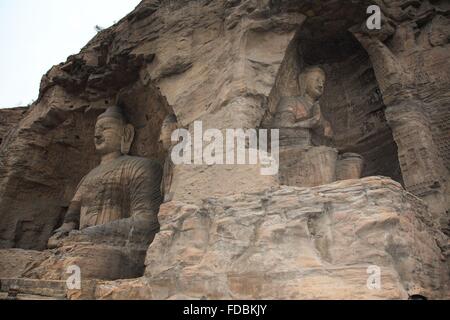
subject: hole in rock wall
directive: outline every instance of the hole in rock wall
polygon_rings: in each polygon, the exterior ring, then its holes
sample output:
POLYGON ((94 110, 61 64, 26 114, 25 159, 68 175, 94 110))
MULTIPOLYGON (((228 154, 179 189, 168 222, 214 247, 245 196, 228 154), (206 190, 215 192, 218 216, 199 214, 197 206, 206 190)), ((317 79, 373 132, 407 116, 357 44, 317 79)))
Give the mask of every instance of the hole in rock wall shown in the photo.
POLYGON ((300 41, 298 48, 300 57, 305 65, 319 65, 327 72, 327 82, 324 94, 321 101, 322 110, 334 128, 334 145, 341 153, 350 152, 361 154, 365 160, 365 165, 363 176, 381 175, 390 177, 397 181, 402 182, 401 172, 398 158, 397 147, 394 141, 391 130, 386 121, 384 112, 385 108, 372 65, 367 54, 350 33, 346 32, 329 38, 300 41))
POLYGON ((122 107, 128 118, 135 128, 136 132, 130 155, 151 158, 157 160, 163 165, 166 155, 159 140, 162 124, 166 116, 174 113, 172 109, 156 87, 151 85, 145 86, 139 82, 131 87, 121 91, 118 96, 118 104, 122 107))
MULTIPOLYGON (((61 216, 65 216, 68 207, 82 178, 101 162, 95 152, 94 139, 94 131, 96 120, 102 109, 84 107, 86 108, 58 111, 53 109, 42 120, 36 121, 30 133, 23 132, 24 137, 30 140, 46 141, 41 145, 33 145, 29 148, 28 153, 7 184, 6 189, 0 200, 0 207, 7 213, 0 216, 0 248, 16 248, 38 250, 44 250, 52 233, 62 222, 61 216)), ((136 134, 130 155, 156 159, 161 162, 166 158, 159 141, 162 122, 171 109, 155 87, 137 82, 119 92, 118 99, 129 119, 136 129, 136 134), (147 120, 146 114, 150 115, 147 120)))
POLYGON ((300 90, 297 79, 300 72, 308 67, 317 65, 325 70, 327 77, 324 93, 320 101, 322 111, 326 119, 331 123, 334 133, 333 144, 341 154, 349 152, 362 155, 366 159, 362 177, 378 175, 389 177, 403 184, 396 145, 384 114, 385 107, 370 59, 367 53, 348 30, 351 22, 335 24, 342 27, 325 28, 322 20, 316 22, 312 19, 306 21, 298 32, 288 48, 273 90, 269 98, 269 111, 273 114, 281 97, 300 95, 300 90))

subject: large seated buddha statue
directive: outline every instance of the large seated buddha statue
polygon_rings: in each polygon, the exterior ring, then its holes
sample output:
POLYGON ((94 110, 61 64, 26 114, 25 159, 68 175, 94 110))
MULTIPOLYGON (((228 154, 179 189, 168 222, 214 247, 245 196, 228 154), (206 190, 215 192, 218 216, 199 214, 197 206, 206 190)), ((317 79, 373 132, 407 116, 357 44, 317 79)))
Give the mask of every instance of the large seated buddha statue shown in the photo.
POLYGON ((128 156, 134 137, 134 127, 128 124, 124 115, 119 107, 111 107, 98 117, 95 129, 95 147, 101 158, 100 165, 87 174, 79 184, 62 226, 56 230, 48 242, 48 246, 54 254, 37 268, 29 270, 27 276, 34 278, 56 280, 64 277, 68 266, 75 265, 80 267, 84 279, 116 279, 140 276, 143 270, 146 251, 159 229, 158 212, 161 201, 161 189, 162 169, 159 163, 150 159, 128 156))
POLYGON ((147 234, 156 233, 159 229, 157 215, 161 199, 160 186, 162 175, 162 168, 157 162, 144 158, 128 156, 134 136, 134 127, 127 123, 119 107, 110 107, 106 112, 99 116, 96 124, 94 141, 97 152, 101 155, 101 164, 85 176, 80 183, 65 218, 63 226, 55 231, 55 235, 49 240, 49 248, 54 247, 73 230, 80 230, 81 234, 95 237, 99 234, 108 238, 109 243, 113 242, 120 244, 126 242, 138 244, 149 240, 147 234))

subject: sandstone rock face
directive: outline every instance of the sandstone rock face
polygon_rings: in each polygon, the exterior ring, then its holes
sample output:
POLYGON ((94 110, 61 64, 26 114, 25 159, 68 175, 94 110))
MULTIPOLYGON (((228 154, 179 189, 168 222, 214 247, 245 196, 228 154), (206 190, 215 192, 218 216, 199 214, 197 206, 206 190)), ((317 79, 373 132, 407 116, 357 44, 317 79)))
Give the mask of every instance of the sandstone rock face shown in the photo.
POLYGON ((378 177, 344 181, 321 187, 309 188, 282 187, 258 193, 207 199, 200 207, 176 202, 165 204, 161 210, 160 217, 163 227, 148 251, 145 278, 127 282, 100 283, 96 290, 97 298, 106 299, 134 298, 149 299, 207 298, 212 299, 407 299, 408 295, 419 294, 429 298, 447 298, 448 270, 438 244, 445 238, 430 223, 430 216, 418 199, 402 190, 401 186, 389 179, 378 177), (378 267, 381 272, 381 288, 372 290, 368 288, 369 271, 378 267))
POLYGON ((450 26, 448 16, 444 13, 449 11, 448 3, 441 2, 435 3, 424 1, 404 8, 409 12, 407 16, 394 4, 387 4, 385 8, 386 21, 393 28, 385 28, 380 32, 371 32, 363 28, 353 27, 351 31, 369 55, 383 100, 386 106, 385 115, 398 149, 398 155, 404 183, 407 190, 423 199, 428 205, 434 217, 438 221, 444 231, 448 233, 449 217, 449 204, 448 135, 449 100, 442 87, 448 88, 450 82, 448 76, 449 64, 439 62, 449 58, 449 42, 450 26), (390 36, 393 41, 387 40, 390 36))
POLYGON ((66 284, 65 281, 56 282, 48 281, 41 281, 26 279, 2 279, 0 288, 6 299, 11 299, 12 295, 14 300, 66 300, 67 296, 66 284))
POLYGON ((64 281, 72 274, 68 272, 71 266, 77 266, 81 268, 83 280, 101 279, 106 280, 114 280, 124 278, 135 278, 140 277, 143 273, 144 265, 143 256, 138 262, 133 260, 133 256, 137 261, 138 253, 133 254, 123 248, 105 245, 96 245, 81 242, 79 243, 71 243, 59 249, 44 251, 36 251, 17 249, 6 249, 0 250, 0 279, 26 279, 48 281, 64 281))
POLYGON ((43 249, 52 231, 62 220, 75 191, 76 186, 88 167, 93 167, 97 159, 92 155, 94 151, 92 141, 80 133, 84 131, 88 133, 94 120, 83 116, 83 112, 67 113, 59 118, 54 111, 48 111, 58 119, 59 125, 49 123, 44 117, 29 124, 32 118, 37 117, 35 105, 22 121, 19 127, 14 130, 0 148, 0 204, 1 235, 0 248, 14 247, 28 249, 43 249))
POLYGON ((0 250, 0 278, 4 279, 7 278, 19 278, 23 277, 26 272, 31 269, 41 264, 45 259, 49 258, 50 253, 45 252, 33 251, 18 249, 10 249, 6 250, 0 250))
MULTIPOLYGON (((88 132, 93 131, 94 119, 106 104, 117 99, 122 103, 138 131, 132 155, 165 159, 157 142, 159 126, 167 113, 175 112, 182 126, 189 126, 195 120, 203 120, 208 127, 223 128, 255 128, 282 97, 298 94, 296 75, 307 65, 320 64, 330 76, 321 104, 336 133, 335 145, 342 153, 351 152, 361 154, 366 162, 363 175, 386 175, 401 183, 405 180, 407 189, 426 200, 429 189, 420 187, 425 183, 432 186, 437 184, 416 177, 406 163, 406 152, 397 150, 397 145, 403 146, 407 140, 393 136, 384 111, 392 99, 384 89, 383 60, 359 43, 347 29, 364 21, 367 1, 352 3, 321 0, 320 5, 301 1, 185 1, 162 1, 146 0, 116 25, 99 33, 79 54, 69 57, 68 61, 52 68, 43 78, 39 98, 17 130, 3 147, 0 171, 2 237, 1 246, 42 249, 52 229, 58 225, 81 177, 98 164, 88 132), (43 189, 23 197, 27 190, 43 189)), ((431 4, 426 1, 420 7, 415 3, 409 6, 397 3, 381 7, 389 19, 389 26, 399 26, 393 50, 400 52, 396 58, 404 70, 417 68, 420 84, 416 87, 424 103, 421 117, 430 123, 431 133, 423 138, 425 145, 437 140, 433 153, 438 157, 429 167, 434 176, 445 177, 436 183, 445 186, 449 169, 444 170, 447 154, 445 142, 448 135, 445 90, 448 85, 446 78, 439 75, 448 67, 446 53, 448 25, 442 13, 449 9, 442 4, 431 4), (420 22, 418 43, 404 40, 406 48, 402 47, 404 28, 411 19, 420 22), (438 85, 427 86, 434 78, 438 85), (403 14, 409 9, 414 15, 403 14)), ((441 216, 447 207, 443 204, 434 210, 441 216)), ((433 206, 432 196, 427 202, 433 206)), ((399 70, 397 78, 404 74, 399 70)))
MULTIPOLYGON (((303 298, 384 299, 404 299, 415 293, 431 298, 449 298, 448 283, 449 232, 448 213, 450 208, 449 125, 449 5, 444 1, 379 1, 384 17, 384 27, 378 33, 365 30, 366 10, 372 1, 224 0, 143 0, 136 9, 109 29, 101 31, 80 52, 59 65, 53 66, 42 79, 39 98, 29 109, 0 110, 0 249, 0 278, 21 278, 24 294, 49 293, 58 297, 110 299, 255 298, 299 299, 303 298), (141 260, 139 273, 127 268, 127 277, 138 277, 146 270, 144 278, 93 283, 86 294, 64 292, 59 281, 67 266, 64 252, 44 251, 50 235, 63 221, 80 179, 99 164, 92 139, 96 117, 115 101, 122 107, 137 131, 130 155, 158 159, 162 165, 167 155, 158 140, 163 119, 174 113, 181 128, 192 130, 195 121, 202 121, 205 129, 257 129, 270 122, 282 97, 299 96, 298 74, 311 65, 321 66, 328 78, 320 105, 335 134, 333 148, 342 154, 362 155, 365 164, 339 161, 336 170, 293 154, 286 154, 292 169, 281 168, 281 176, 265 177, 258 174, 259 166, 175 166, 172 181, 172 201, 162 205, 159 216, 162 229, 147 252, 146 267, 141 260), (284 187, 283 177, 296 181, 300 172, 323 170, 344 178, 360 175, 371 178, 338 182, 312 188, 284 187), (368 290, 368 270, 381 270, 381 290, 368 290)), ((92 250, 81 240, 70 249, 93 277, 106 270, 107 248, 101 247, 98 264, 92 250)), ((118 252, 113 261, 121 260, 118 252)))
POLYGON ((18 247, 28 249, 43 249, 51 231, 58 226, 81 178, 99 163, 93 151, 92 134, 96 116, 112 101, 119 100, 138 132, 132 151, 132 155, 164 159, 158 141, 160 126, 166 115, 174 110, 182 126, 187 126, 194 120, 203 118, 214 127, 256 128, 264 113, 264 102, 270 90, 284 56, 284 51, 305 17, 302 13, 288 13, 284 10, 278 10, 269 15, 259 2, 247 1, 241 4, 224 1, 148 1, 143 2, 129 15, 113 27, 98 34, 79 54, 69 57, 67 62, 52 68, 42 79, 39 99, 32 107, 21 125, 1 151, 0 180, 0 195, 1 247, 18 247))
POLYGON ((0 146, 4 140, 6 140, 7 135, 12 129, 18 125, 20 121, 24 116, 28 109, 24 107, 20 107, 18 108, 4 109, 0 109, 0 146))
POLYGON ((261 165, 224 165, 210 166, 204 165, 198 166, 184 165, 174 167, 174 179, 172 183, 171 191, 174 195, 172 201, 196 204, 201 204, 206 195, 216 197, 230 195, 238 193, 262 191, 273 186, 279 185, 277 176, 269 175, 267 176, 261 175, 261 165))

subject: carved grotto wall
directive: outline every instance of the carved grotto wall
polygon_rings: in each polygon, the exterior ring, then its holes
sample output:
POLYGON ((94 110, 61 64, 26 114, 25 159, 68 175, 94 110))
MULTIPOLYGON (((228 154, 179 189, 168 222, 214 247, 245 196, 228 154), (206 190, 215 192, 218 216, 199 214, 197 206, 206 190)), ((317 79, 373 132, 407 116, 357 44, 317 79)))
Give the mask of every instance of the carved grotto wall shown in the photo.
POLYGON ((289 47, 276 84, 269 98, 269 112, 273 114, 277 104, 281 97, 299 95, 300 90, 297 79, 299 73, 307 67, 317 65, 323 68, 327 75, 324 95, 321 100, 321 106, 326 118, 330 121, 334 131, 334 139, 333 144, 341 154, 349 152, 361 154, 365 161, 363 176, 381 175, 389 177, 403 184, 398 157, 398 151, 384 113, 385 109, 378 83, 368 54, 347 29, 359 20, 350 16, 336 21, 334 16, 328 20, 326 16, 312 17, 303 24, 289 47))
POLYGON ((448 139, 449 135, 448 120, 450 110, 447 94, 449 83, 448 75, 449 65, 442 61, 449 61, 449 39, 450 31, 448 13, 450 8, 447 1, 399 1, 395 3, 383 3, 384 22, 385 26, 380 32, 367 31, 364 27, 353 27, 352 32, 368 52, 371 59, 384 101, 387 108, 385 113, 398 147, 398 155, 406 189, 424 200, 429 206, 431 211, 443 230, 448 231, 449 200, 448 139))
MULTIPOLYGON (((449 240, 445 235, 449 169, 448 137, 449 87, 448 19, 450 8, 446 1, 376 1, 382 9, 386 28, 376 34, 362 28, 370 1, 219 0, 143 0, 135 10, 112 27, 101 32, 78 53, 43 76, 39 98, 8 132, 0 147, 0 249, 1 292, 6 292, 16 283, 24 293, 76 299, 281 298, 406 299, 415 293, 432 298, 448 298, 448 272, 449 240), (95 119, 106 106, 117 101, 125 110, 138 132, 131 154, 161 160, 166 159, 158 140, 161 123, 167 114, 175 113, 182 127, 192 129, 194 121, 202 120, 205 128, 257 128, 264 125, 281 97, 298 94, 297 75, 305 66, 320 64, 328 73, 328 82, 321 104, 336 133, 334 143, 341 152, 358 152, 366 158, 365 178, 339 182, 313 188, 280 187, 275 178, 262 178, 255 167, 200 166, 174 168, 174 199, 162 206, 160 213, 161 231, 149 247, 143 278, 109 282, 92 280, 85 286, 86 292, 67 292, 59 273, 52 279, 26 277, 29 265, 40 267, 43 260, 62 254, 56 250, 44 250, 49 235, 60 223, 80 179, 98 163, 92 139, 95 119), (377 264, 383 269, 383 291, 367 291, 367 266, 377 264)), ((103 267, 91 263, 93 269, 103 267)))

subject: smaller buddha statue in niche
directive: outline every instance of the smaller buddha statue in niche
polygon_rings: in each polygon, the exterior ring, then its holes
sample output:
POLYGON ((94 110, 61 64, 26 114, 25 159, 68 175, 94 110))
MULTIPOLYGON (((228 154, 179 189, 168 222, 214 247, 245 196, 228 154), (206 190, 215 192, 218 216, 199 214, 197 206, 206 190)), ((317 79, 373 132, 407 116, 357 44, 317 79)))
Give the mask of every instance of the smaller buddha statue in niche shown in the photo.
POLYGON ((300 95, 284 97, 280 100, 271 127, 280 129, 280 171, 279 178, 281 184, 303 187, 311 187, 334 182, 338 179, 338 174, 345 179, 356 177, 360 173, 361 159, 347 156, 342 160, 338 159, 338 150, 332 147, 333 130, 330 123, 323 115, 319 101, 324 92, 326 79, 324 70, 316 66, 305 69, 299 76, 297 81, 300 88, 300 95), (360 161, 349 161, 355 159, 360 161))
POLYGON ((307 146, 330 145, 333 134, 332 126, 325 118, 322 113, 319 101, 324 92, 326 77, 325 72, 319 67, 309 67, 299 75, 300 96, 283 97, 278 104, 277 112, 273 121, 273 128, 280 128, 280 146, 307 146))

